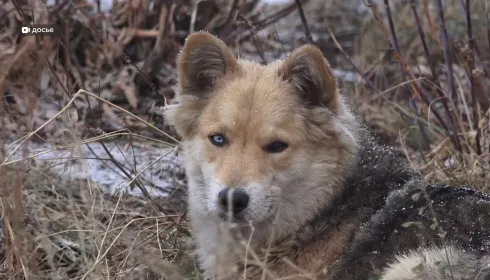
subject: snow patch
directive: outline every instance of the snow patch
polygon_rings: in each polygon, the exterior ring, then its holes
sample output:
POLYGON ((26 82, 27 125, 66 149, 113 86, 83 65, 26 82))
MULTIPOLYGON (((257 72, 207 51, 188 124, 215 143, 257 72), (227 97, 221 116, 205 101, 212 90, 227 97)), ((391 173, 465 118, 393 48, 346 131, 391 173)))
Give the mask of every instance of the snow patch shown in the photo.
MULTIPOLYGON (((112 157, 124 167, 125 173, 113 163, 100 143, 89 143, 66 149, 56 149, 55 145, 44 143, 26 142, 28 155, 23 155, 18 152, 11 157, 9 161, 22 159, 22 155, 32 158, 44 169, 48 168, 57 175, 70 179, 87 179, 101 186, 106 187, 107 191, 113 194, 118 191, 124 191, 133 195, 141 196, 143 192, 137 187, 130 191, 129 185, 135 176, 139 176, 141 184, 147 189, 151 196, 166 196, 181 181, 176 180, 176 176, 183 180, 185 173, 182 158, 174 154, 171 148, 166 149, 144 148, 137 146, 125 148, 124 144, 113 142, 104 143, 109 151, 112 157), (125 172, 131 177, 129 179, 125 172)), ((17 144, 4 146, 8 154, 12 153, 17 144)))

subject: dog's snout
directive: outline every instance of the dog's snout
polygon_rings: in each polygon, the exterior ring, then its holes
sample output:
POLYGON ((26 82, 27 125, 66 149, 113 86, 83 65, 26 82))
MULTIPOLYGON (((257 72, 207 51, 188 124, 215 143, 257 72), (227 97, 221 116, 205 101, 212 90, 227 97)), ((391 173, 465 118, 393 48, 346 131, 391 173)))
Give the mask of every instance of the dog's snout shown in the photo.
POLYGON ((220 208, 224 211, 229 211, 230 207, 233 214, 236 215, 238 214, 247 208, 249 201, 249 195, 242 190, 229 188, 226 188, 219 192, 218 196, 218 200, 220 208))

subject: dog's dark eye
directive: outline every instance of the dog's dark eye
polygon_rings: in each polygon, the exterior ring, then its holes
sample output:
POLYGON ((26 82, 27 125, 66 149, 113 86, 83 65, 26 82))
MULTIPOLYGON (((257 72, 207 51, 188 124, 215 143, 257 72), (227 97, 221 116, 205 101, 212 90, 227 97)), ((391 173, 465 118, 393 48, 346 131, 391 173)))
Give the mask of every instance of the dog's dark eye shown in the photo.
POLYGON ((288 148, 288 144, 284 142, 280 141, 274 141, 266 146, 265 149, 267 152, 272 153, 279 153, 283 151, 288 148))
POLYGON ((209 138, 212 144, 216 146, 221 147, 226 144, 226 139, 223 135, 219 134, 217 134, 209 136, 209 138))

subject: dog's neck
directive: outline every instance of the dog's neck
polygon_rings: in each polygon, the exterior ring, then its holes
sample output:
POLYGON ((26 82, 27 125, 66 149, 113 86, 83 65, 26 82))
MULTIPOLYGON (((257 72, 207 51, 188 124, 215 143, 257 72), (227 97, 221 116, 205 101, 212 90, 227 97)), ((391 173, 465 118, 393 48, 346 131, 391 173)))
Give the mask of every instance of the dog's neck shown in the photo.
POLYGON ((362 129, 360 134, 361 142, 357 155, 356 163, 348 173, 344 182, 343 191, 339 193, 337 197, 311 220, 301 228, 300 233, 301 236, 308 236, 311 231, 315 234, 319 234, 319 231, 328 229, 339 225, 347 219, 352 218, 365 221, 384 205, 386 198, 393 190, 401 188, 408 181, 419 176, 417 172, 408 167, 405 163, 402 156, 397 154, 393 149, 378 144, 366 129, 362 129))

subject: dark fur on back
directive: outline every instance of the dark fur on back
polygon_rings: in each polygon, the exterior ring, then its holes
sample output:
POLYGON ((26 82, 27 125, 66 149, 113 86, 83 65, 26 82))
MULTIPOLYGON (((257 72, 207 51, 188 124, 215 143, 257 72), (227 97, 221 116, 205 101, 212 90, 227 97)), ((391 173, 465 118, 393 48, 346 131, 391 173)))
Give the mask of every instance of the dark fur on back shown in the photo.
POLYGON ((342 221, 355 217, 363 223, 369 220, 372 215, 373 215, 385 205, 385 200, 392 191, 402 188, 406 183, 414 178, 418 178, 419 174, 408 168, 403 162, 403 157, 390 148, 378 145, 376 141, 364 127, 360 126, 360 133, 359 150, 357 156, 357 162, 353 169, 348 172, 345 182, 345 188, 343 192, 338 194, 332 205, 325 208, 310 224, 315 225, 327 222, 321 230, 328 231, 330 227, 334 226, 342 221))
MULTIPOLYGON (((331 269, 328 279, 376 279, 379 272, 398 254, 424 246, 450 244, 478 255, 490 253, 490 196, 470 188, 432 185, 424 184, 419 174, 407 166, 403 161, 392 149, 378 145, 374 139, 365 129, 361 129, 361 147, 358 154, 358 164, 347 178, 345 191, 337 197, 335 203, 323 211, 312 224, 320 224, 324 221, 330 221, 319 230, 326 232, 339 221, 355 217, 362 223, 355 234, 352 242, 342 257, 331 269)), ((478 279, 490 279, 490 271, 486 277, 478 279)))
MULTIPOLYGON (((467 252, 471 252, 477 255, 490 253, 490 196, 484 194, 475 190, 461 187, 426 185, 421 181, 417 179, 407 183, 403 188, 390 194, 386 202, 386 206, 373 216, 369 220, 360 230, 349 249, 336 266, 331 279, 365 279, 368 274, 372 279, 376 279, 377 274, 391 260, 398 254, 405 253, 412 249, 416 249, 421 246, 433 246, 452 245, 467 252)), ((490 274, 483 278, 478 279, 490 279, 490 274)))
POLYGON ((408 181, 419 177, 419 174, 405 165, 403 157, 392 149, 384 146, 378 145, 375 138, 362 126, 359 127, 360 135, 359 148, 356 165, 347 177, 345 183, 346 187, 343 193, 339 194, 333 207, 326 209, 326 215, 335 215, 338 211, 343 212, 356 210, 357 215, 370 216, 376 211, 383 207, 386 198, 391 191, 399 189, 408 181))

